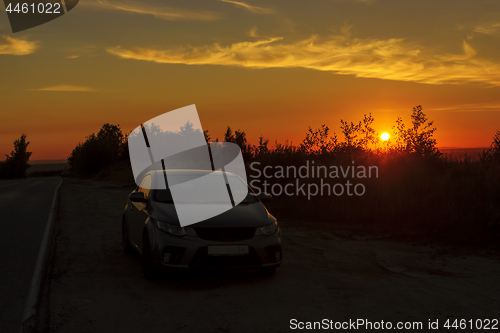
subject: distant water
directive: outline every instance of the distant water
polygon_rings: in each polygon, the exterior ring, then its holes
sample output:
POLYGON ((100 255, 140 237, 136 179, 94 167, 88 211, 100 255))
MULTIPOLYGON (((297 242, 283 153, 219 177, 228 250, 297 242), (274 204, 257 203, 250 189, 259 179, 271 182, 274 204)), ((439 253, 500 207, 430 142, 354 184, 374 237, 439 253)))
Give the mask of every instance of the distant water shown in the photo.
POLYGON ((482 154, 489 147, 473 148, 448 147, 442 147, 444 148, 439 148, 440 152, 442 153, 446 156, 453 159, 463 160, 466 156, 467 157, 474 161, 479 159, 482 154))

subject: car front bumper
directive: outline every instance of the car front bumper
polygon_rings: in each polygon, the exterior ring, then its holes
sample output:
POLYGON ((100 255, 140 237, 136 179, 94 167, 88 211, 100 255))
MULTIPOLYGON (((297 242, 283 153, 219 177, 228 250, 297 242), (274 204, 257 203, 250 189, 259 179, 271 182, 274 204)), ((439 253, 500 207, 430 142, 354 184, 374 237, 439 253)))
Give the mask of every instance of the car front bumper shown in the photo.
POLYGON ((175 269, 221 269, 225 268, 234 269, 249 269, 272 268, 278 267, 282 261, 281 230, 279 229, 273 234, 268 236, 262 235, 254 237, 250 239, 240 241, 226 242, 207 240, 192 236, 186 236, 180 237, 155 229, 155 236, 152 242, 152 263, 156 268, 175 269), (209 246, 230 246, 233 245, 248 245, 249 253, 245 255, 212 256, 208 254, 208 250, 209 246))

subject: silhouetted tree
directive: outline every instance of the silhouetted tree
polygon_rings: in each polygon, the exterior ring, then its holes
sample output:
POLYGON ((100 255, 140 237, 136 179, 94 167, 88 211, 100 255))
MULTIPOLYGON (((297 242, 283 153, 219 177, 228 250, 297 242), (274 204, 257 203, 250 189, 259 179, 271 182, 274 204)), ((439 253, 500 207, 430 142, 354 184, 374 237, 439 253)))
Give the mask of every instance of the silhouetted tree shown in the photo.
POLYGON ((331 137, 329 133, 330 131, 329 127, 324 124, 319 128, 313 131, 310 127, 300 147, 300 151, 311 154, 325 154, 334 151, 338 145, 338 141, 337 136, 334 132, 331 137))
POLYGON ((341 119, 341 130, 344 136, 344 140, 343 145, 349 147, 360 147, 361 143, 359 139, 362 123, 355 124, 351 122, 349 123, 341 119))
POLYGON ((493 141, 489 149, 486 150, 481 157, 481 160, 484 162, 492 163, 500 165, 500 130, 498 130, 494 136, 493 141))
POLYGON ((6 155, 6 160, 0 164, 0 178, 25 178, 27 169, 30 167, 29 160, 32 154, 27 149, 30 142, 26 141, 26 135, 22 134, 20 138, 14 141, 14 149, 10 155, 6 155))
POLYGON ((395 124, 392 128, 391 142, 392 140, 393 149, 400 152, 406 153, 408 145, 407 133, 406 126, 403 121, 401 117, 396 118, 396 126, 395 124))
POLYGON ((378 134, 372 126, 374 122, 374 119, 370 112, 368 116, 365 114, 359 130, 360 134, 360 143, 361 147, 367 150, 370 144, 377 144, 378 140, 378 134))
POLYGON ((112 125, 108 123, 103 125, 99 132, 95 135, 94 133, 88 136, 85 142, 77 144, 68 158, 68 162, 72 169, 80 173, 85 176, 89 176, 97 173, 106 167, 116 163, 120 160, 120 156, 125 153, 126 149, 123 134, 119 125, 112 125))
POLYGON ((264 138, 263 136, 260 136, 258 145, 255 150, 255 154, 258 155, 266 154, 269 153, 269 148, 268 146, 269 140, 264 138))
POLYGON ((393 133, 395 144, 395 148, 400 151, 418 156, 424 157, 439 156, 440 153, 437 147, 437 142, 433 135, 436 129, 433 125, 434 121, 428 121, 427 117, 423 112, 422 108, 420 105, 413 108, 411 117, 412 121, 412 127, 407 128, 400 117, 397 118, 395 127, 393 125, 393 133))
POLYGON ((224 141, 227 142, 233 142, 235 141, 235 137, 230 127, 228 126, 226 131, 224 135, 224 141))
POLYGON ((416 155, 423 156, 430 156, 439 153, 436 146, 437 144, 436 140, 433 135, 436 129, 433 125, 434 121, 428 121, 428 119, 422 110, 422 108, 420 105, 413 108, 413 111, 411 116, 413 128, 409 130, 408 136, 411 144, 412 150, 416 155))
POLYGON ((246 161, 250 160, 252 157, 252 146, 247 143, 246 133, 244 131, 238 130, 236 130, 233 134, 233 132, 229 126, 228 127, 224 135, 224 141, 227 142, 231 142, 237 144, 241 149, 243 156, 246 161))

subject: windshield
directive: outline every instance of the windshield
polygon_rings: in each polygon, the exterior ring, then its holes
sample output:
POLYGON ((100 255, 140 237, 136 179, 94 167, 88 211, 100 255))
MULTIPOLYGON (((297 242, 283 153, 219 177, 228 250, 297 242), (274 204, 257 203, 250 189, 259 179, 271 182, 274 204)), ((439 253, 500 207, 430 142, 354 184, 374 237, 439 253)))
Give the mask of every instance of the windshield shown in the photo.
MULTIPOLYGON (((231 186, 232 194, 233 198, 240 198, 245 197, 239 204, 250 204, 260 202, 253 190, 246 186, 231 186)), ((166 188, 168 189, 154 190, 153 199, 154 201, 164 203, 174 203, 172 194, 170 189, 166 188)), ((188 182, 183 183, 183 187, 188 188, 193 187, 189 190, 196 191, 196 187, 188 182)), ((238 177, 229 176, 229 183, 232 183, 233 181, 242 182, 238 177)), ((208 200, 204 199, 202 203, 220 203, 215 198, 211 201, 209 197, 208 200)), ((209 178, 205 180, 210 182, 212 181, 214 182, 218 180, 215 178, 211 179, 209 178)), ((187 177, 186 180, 190 180, 187 177)), ((179 182, 179 179, 176 181, 179 182)))

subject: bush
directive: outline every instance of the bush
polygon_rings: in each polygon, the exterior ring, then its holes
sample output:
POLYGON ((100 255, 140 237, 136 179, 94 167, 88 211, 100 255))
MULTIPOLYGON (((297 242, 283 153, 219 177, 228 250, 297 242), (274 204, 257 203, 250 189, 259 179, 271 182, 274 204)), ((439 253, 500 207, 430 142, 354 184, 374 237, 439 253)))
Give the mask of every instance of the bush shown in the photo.
MULTIPOLYGON (((326 124, 317 129, 310 129, 299 146, 287 141, 270 147, 268 140, 261 136, 257 145, 248 144, 245 132, 241 130, 233 131, 228 127, 224 135, 224 140, 238 144, 242 149, 247 168, 247 175, 253 174, 249 167, 252 162, 261 162, 261 167, 292 166, 299 167, 314 161, 315 166, 378 166, 379 178, 366 178, 362 180, 367 192, 362 196, 317 196, 310 200, 303 196, 277 197, 269 204, 270 210, 280 218, 300 219, 310 223, 326 222, 336 226, 340 224, 356 226, 360 230, 379 232, 400 235, 418 235, 438 240, 464 244, 484 245, 493 244, 500 235, 500 130, 496 133, 492 145, 480 161, 462 160, 452 160, 442 157, 437 147, 434 135, 436 129, 423 112, 422 107, 418 106, 412 109, 411 123, 408 127, 398 117, 391 139, 381 144, 372 126, 374 121, 371 115, 356 123, 341 120, 341 139, 326 124)), ((123 184, 133 183, 126 155, 127 148, 119 128, 106 124, 97 135, 90 135, 85 142, 78 145, 70 157, 70 164, 84 174, 96 174, 100 171, 99 177, 123 184)), ((179 134, 151 130, 157 135, 162 135, 174 142, 182 137, 182 131, 192 131, 187 124, 179 134)), ((276 178, 266 180, 272 185, 276 183, 286 185, 296 179, 276 178)), ((317 178, 301 179, 301 183, 318 185, 321 181, 317 178)), ((323 179, 332 186, 346 179, 323 179)), ((210 141, 210 134, 205 130, 205 140, 210 141)))

